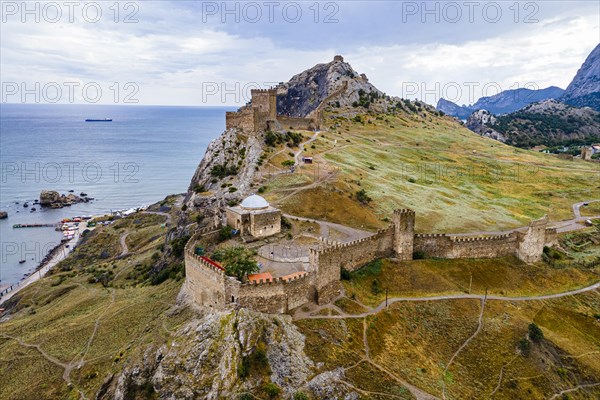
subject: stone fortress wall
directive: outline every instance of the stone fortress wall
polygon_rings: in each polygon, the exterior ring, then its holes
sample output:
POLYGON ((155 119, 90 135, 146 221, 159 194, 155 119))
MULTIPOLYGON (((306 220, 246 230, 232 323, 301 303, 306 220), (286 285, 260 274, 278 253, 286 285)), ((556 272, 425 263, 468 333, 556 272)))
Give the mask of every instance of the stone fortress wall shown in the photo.
POLYGON ((303 274, 254 283, 241 283, 235 278, 226 276, 223 271, 194 254, 195 241, 218 233, 218 226, 196 232, 185 247, 186 290, 197 304, 216 309, 222 309, 232 304, 268 313, 284 313, 312 301, 322 304, 329 303, 342 293, 340 277, 342 267, 351 272, 378 258, 393 257, 403 260, 412 260, 414 252, 421 252, 425 257, 446 258, 494 258, 513 255, 528 263, 541 260, 544 245, 553 245, 557 240, 556 229, 547 228, 547 217, 530 223, 526 230, 502 235, 482 236, 455 236, 444 234, 414 234, 415 213, 411 210, 395 210, 390 226, 375 233, 371 236, 344 244, 322 238, 320 248, 310 250, 308 270, 303 274))
POLYGON ((284 130, 288 129, 303 130, 315 130, 319 129, 320 121, 320 113, 316 112, 314 117, 309 118, 293 117, 282 115, 277 115, 276 102, 278 92, 281 89, 275 88, 270 89, 251 89, 251 102, 237 111, 231 112, 226 112, 226 129, 238 129, 248 134, 268 130, 284 130))

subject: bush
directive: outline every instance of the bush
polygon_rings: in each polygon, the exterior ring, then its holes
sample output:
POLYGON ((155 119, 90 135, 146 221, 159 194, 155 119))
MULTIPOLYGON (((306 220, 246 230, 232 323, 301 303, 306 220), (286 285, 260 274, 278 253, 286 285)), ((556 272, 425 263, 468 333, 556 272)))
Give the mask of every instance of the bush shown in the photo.
POLYGON ((222 242, 226 240, 231 239, 233 235, 233 230, 232 228, 228 226, 225 226, 221 228, 219 232, 219 240, 222 242))
POLYGON ((170 242, 173 253, 176 257, 181 257, 183 254, 184 249, 187 242, 190 238, 190 235, 186 235, 179 238, 174 239, 170 242))
POLYGON ((290 229, 292 228, 292 224, 291 223, 286 217, 282 216, 281 219, 281 227, 285 229, 290 229))
POLYGON ((545 338, 544 337, 542 330, 534 323, 530 323, 528 327, 528 331, 529 337, 532 341, 538 343, 545 338))
POLYGON ((262 388, 265 393, 270 397, 268 398, 274 398, 278 396, 280 394, 281 390, 276 384, 269 382, 270 383, 265 383, 262 388))
POLYGON ((521 338, 518 343, 518 347, 522 355, 527 356, 529 355, 530 349, 530 343, 528 339, 524 338, 521 338))
POLYGON ((301 392, 296 392, 293 397, 294 400, 309 400, 308 396, 305 393, 301 392))
POLYGON ((383 291, 381 287, 380 282, 376 279, 372 281, 371 290, 372 294, 377 295, 381 293, 383 291))
POLYGON ((356 192, 356 200, 363 204, 367 204, 371 202, 372 200, 367 194, 364 188, 356 192))

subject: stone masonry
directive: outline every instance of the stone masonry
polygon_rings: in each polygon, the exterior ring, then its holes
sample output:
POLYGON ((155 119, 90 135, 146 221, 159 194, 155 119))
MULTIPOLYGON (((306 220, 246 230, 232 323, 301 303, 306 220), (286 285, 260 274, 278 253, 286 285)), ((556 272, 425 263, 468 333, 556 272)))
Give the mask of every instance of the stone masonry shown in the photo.
POLYGON ((514 255, 526 263, 539 262, 545 245, 550 245, 556 241, 556 230, 547 228, 548 218, 531 222, 525 231, 493 236, 455 236, 443 234, 414 234, 415 213, 411 209, 395 210, 390 227, 378 231, 371 236, 344 244, 322 238, 320 248, 310 250, 308 271, 300 275, 250 283, 241 283, 235 278, 226 276, 223 271, 194 254, 195 243, 199 238, 214 235, 220 227, 207 228, 197 232, 186 245, 185 252, 186 281, 185 289, 197 305, 220 310, 232 305, 237 305, 268 313, 286 313, 309 302, 324 304, 332 301, 343 292, 340 280, 341 268, 352 272, 379 258, 394 257, 403 260, 412 260, 414 253, 418 252, 427 257, 452 258, 493 258, 514 255))

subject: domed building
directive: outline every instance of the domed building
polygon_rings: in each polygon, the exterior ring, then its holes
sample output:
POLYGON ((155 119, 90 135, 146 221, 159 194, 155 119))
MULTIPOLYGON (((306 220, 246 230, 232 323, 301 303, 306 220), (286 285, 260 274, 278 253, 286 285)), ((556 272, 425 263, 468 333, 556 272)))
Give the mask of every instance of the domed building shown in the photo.
POLYGON ((279 233, 281 229, 281 213, 279 209, 273 207, 262 197, 258 195, 251 195, 243 200, 239 205, 226 208, 226 217, 227 225, 240 232, 241 237, 260 238, 270 236, 279 233))

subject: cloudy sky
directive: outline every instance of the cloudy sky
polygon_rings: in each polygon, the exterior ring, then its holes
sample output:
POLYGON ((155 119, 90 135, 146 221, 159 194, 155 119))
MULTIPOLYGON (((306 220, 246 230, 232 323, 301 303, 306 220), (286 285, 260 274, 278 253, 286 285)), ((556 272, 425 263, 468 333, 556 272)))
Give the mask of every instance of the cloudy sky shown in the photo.
POLYGON ((391 95, 422 99, 434 105, 441 96, 460 103, 472 103, 481 96, 519 87, 541 88, 553 85, 565 88, 589 53, 600 41, 600 4, 595 1, 503 1, 489 2, 467 1, 396 1, 278 2, 122 1, 115 6, 113 1, 37 2, 3 1, 0 40, 0 62, 3 102, 55 102, 98 103, 182 105, 229 105, 246 103, 250 89, 288 80, 293 75, 318 63, 331 61, 335 54, 340 54, 360 73, 364 72, 375 86, 391 95))

